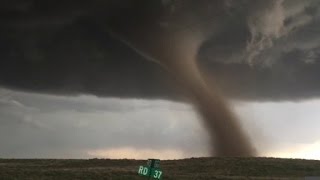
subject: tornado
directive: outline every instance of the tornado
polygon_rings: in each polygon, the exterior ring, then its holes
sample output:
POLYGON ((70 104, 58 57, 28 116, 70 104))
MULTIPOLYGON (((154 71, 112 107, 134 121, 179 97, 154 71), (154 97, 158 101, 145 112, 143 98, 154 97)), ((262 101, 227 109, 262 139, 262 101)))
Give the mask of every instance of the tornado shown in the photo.
POLYGON ((188 98, 200 115, 204 126, 208 132, 210 139, 211 149, 210 151, 212 156, 248 157, 256 155, 256 150, 234 113, 232 112, 219 90, 210 78, 210 84, 206 79, 205 74, 202 73, 197 62, 197 57, 200 46, 206 38, 204 33, 200 31, 173 31, 169 29, 150 28, 148 29, 140 29, 135 32, 139 33, 129 36, 124 36, 120 34, 112 33, 114 37, 119 39, 145 58, 159 64, 169 72, 179 85, 183 87, 184 93, 188 98))

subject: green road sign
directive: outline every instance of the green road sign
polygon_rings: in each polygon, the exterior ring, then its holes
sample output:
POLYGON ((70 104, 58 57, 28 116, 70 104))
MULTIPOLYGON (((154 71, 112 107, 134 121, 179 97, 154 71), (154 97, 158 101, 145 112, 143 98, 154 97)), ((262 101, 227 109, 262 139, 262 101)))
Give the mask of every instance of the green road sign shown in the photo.
POLYGON ((157 179, 161 179, 163 174, 162 170, 158 168, 160 168, 160 160, 158 159, 148 159, 147 164, 147 166, 139 166, 138 173, 139 175, 151 178, 157 179))

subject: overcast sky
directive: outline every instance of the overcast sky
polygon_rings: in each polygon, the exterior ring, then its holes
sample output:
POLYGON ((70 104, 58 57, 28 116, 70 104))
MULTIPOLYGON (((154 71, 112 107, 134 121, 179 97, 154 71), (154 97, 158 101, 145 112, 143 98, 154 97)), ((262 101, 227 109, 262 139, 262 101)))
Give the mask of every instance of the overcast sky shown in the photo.
MULTIPOLYGON (((148 0, 103 0, 79 1, 67 0, 54 0, 40 1, 26 0, 0 3, 0 158, 134 158, 145 159, 150 157, 166 159, 205 156, 212 154, 209 147, 213 138, 209 138, 209 134, 218 135, 212 131, 214 123, 206 130, 192 105, 185 103, 187 99, 196 104, 203 117, 207 117, 207 107, 211 110, 218 110, 214 106, 206 106, 203 102, 215 100, 210 98, 216 91, 212 89, 201 93, 211 83, 220 90, 235 112, 258 150, 260 156, 269 156, 320 159, 320 110, 320 0, 178 0, 174 1, 148 0)), ((213 122, 217 122, 217 118, 207 118, 213 122)), ((216 112, 209 115, 221 117, 216 112)), ((225 128, 215 128, 224 132, 225 128)), ((234 127, 234 135, 238 132, 234 127)))
MULTIPOLYGON (((113 98, 101 98, 86 95, 70 97, 17 92, 1 89, 0 112, 0 157, 7 158, 131 158, 145 159, 152 157, 164 159, 170 159, 205 156, 209 156, 207 135, 192 106, 182 103, 160 100, 125 99, 113 98)), ((320 100, 308 100, 310 101, 274 103, 270 102, 248 102, 232 101, 233 108, 240 117, 246 129, 253 139, 260 156, 265 156, 320 159, 320 133, 319 129, 320 123, 320 114, 318 110, 320 106, 320 100)))

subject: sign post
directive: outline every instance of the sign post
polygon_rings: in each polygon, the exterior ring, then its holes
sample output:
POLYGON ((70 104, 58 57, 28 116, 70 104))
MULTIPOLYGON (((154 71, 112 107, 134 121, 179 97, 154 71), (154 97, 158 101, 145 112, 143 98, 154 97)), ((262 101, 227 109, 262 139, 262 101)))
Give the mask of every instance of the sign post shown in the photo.
POLYGON ((142 176, 149 177, 149 179, 153 178, 154 179, 161 179, 163 174, 162 170, 160 168, 160 160, 158 159, 148 159, 147 164, 147 166, 139 166, 138 173, 138 174, 142 176))

